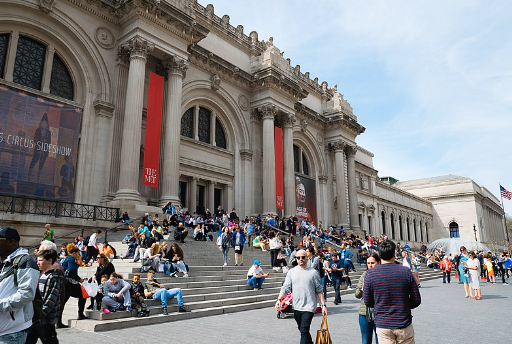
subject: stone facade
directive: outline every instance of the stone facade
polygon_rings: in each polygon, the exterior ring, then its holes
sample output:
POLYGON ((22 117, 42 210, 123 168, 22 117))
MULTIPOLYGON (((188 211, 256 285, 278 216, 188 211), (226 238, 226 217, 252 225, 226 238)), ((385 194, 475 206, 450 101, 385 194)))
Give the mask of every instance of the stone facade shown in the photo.
MULTIPOLYGON (((16 53, 16 37, 30 36, 60 55, 70 70, 74 84, 74 97, 70 100, 54 98, 84 108, 74 202, 115 206, 132 211, 155 211, 166 202, 181 203, 192 212, 216 208, 219 204, 225 209, 236 208, 239 215, 268 214, 293 215, 296 209, 296 175, 313 180, 316 187, 317 219, 323 223, 341 225, 355 233, 389 234, 395 240, 420 242, 431 240, 432 210, 429 202, 379 181, 372 159, 374 155, 356 144, 356 137, 366 130, 359 122, 351 106, 337 89, 301 70, 300 65, 293 65, 273 43, 273 39, 260 40, 257 32, 245 33, 242 25, 231 26, 229 16, 216 16, 213 5, 202 6, 195 0, 52 0, 0 1, 0 34, 9 34, 10 40, 5 72, 0 80, 14 87, 11 56, 16 53), (150 71, 165 77, 159 187, 155 190, 142 185, 141 178, 144 149, 148 81, 150 71), (283 164, 285 207, 283 211, 276 209, 274 126, 283 128, 283 164)), ((49 96, 44 84, 41 89, 29 91, 49 96)))
POLYGON ((496 247, 504 247, 509 240, 506 229, 504 219, 505 214, 500 202, 492 193, 469 178, 453 175, 447 175, 438 177, 399 182, 393 185, 398 188, 427 200, 432 203, 433 228, 435 228, 434 238, 459 237, 469 239, 475 239, 486 244, 492 249, 496 247))

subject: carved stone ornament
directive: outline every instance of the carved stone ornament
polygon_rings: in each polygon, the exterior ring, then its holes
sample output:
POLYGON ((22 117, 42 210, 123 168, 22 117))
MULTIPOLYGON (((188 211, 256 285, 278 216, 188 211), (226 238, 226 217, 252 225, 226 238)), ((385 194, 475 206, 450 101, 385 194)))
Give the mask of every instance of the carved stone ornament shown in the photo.
MULTIPOLYGON (((186 60, 177 56, 172 56, 166 61, 167 73, 174 74, 178 74, 182 76, 184 78, 186 74, 186 72, 189 66, 189 62, 186 60)), ((220 79, 219 82, 220 84, 220 79)))
POLYGON ((316 139, 319 146, 322 146, 323 144, 323 135, 321 133, 317 133, 316 139))
POLYGON ((112 49, 116 44, 116 39, 113 33, 108 29, 104 27, 100 27, 96 29, 95 35, 95 39, 96 41, 102 48, 107 49, 112 49))
POLYGON ((247 97, 245 95, 241 94, 238 98, 238 104, 242 110, 247 111, 249 108, 249 101, 247 97))
POLYGON ((210 77, 211 82, 211 86, 212 90, 217 91, 219 88, 221 81, 221 79, 219 75, 217 74, 215 74, 210 77))
POLYGON ((57 1, 55 0, 39 0, 39 6, 40 10, 47 14, 51 12, 52 12, 54 3, 57 1))
POLYGON ((284 113, 282 117, 282 124, 286 127, 293 127, 296 121, 296 117, 294 114, 290 113, 284 113))
POLYGON ((356 155, 357 151, 357 146, 350 145, 346 145, 346 153, 348 157, 354 157, 356 155))
POLYGON ((343 152, 344 148, 345 148, 346 144, 345 142, 340 140, 332 143, 331 144, 332 149, 336 152, 343 152))
POLYGON ((261 111, 263 118, 264 119, 274 119, 278 112, 278 108, 275 105, 271 104, 266 104, 262 106, 258 109, 261 111))
POLYGON ((305 132, 307 129, 308 123, 304 118, 303 121, 302 119, 300 123, 301 129, 301 131, 305 132))
POLYGON ((121 46, 130 53, 130 58, 138 57, 146 59, 148 55, 152 52, 155 46, 154 44, 140 37, 135 37, 121 46))

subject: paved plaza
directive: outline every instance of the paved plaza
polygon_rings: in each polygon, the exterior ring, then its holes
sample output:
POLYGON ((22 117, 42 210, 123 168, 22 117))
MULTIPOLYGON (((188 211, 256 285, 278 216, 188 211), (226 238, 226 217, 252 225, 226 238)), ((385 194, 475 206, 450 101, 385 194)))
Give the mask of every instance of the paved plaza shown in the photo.
MULTIPOLYGON (((422 303, 413 313, 417 343, 458 343, 462 344, 495 343, 510 342, 510 331, 506 324, 510 324, 510 315, 512 302, 512 285, 504 285, 500 283, 493 285, 482 283, 482 301, 464 298, 463 286, 456 283, 442 284, 441 279, 423 282, 421 287, 422 303), (492 328, 492 337, 487 333, 492 328)), ((152 342, 190 344, 205 343, 223 343, 227 344, 250 343, 268 343, 295 344, 299 342, 299 334, 292 316, 277 320, 275 311, 270 308, 236 313, 135 328, 95 333, 72 329, 58 330, 60 343, 72 343, 77 340, 81 342, 99 344, 152 342)), ((328 322, 333 343, 361 344, 357 314, 359 302, 353 295, 343 296, 342 304, 337 306, 332 303, 332 298, 328 300, 329 311, 328 322)), ((321 315, 316 315, 312 324, 312 335, 320 327, 321 315)), ((73 298, 68 302, 77 302, 73 298)))

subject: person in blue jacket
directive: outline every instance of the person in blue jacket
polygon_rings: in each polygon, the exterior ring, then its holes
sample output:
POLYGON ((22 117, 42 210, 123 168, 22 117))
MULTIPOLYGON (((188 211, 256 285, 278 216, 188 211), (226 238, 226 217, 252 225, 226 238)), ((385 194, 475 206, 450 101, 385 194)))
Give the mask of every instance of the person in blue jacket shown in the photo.
POLYGON ((345 279, 347 286, 347 288, 351 290, 353 289, 349 275, 350 264, 350 260, 353 256, 352 252, 347 248, 345 243, 342 243, 341 248, 339 255, 340 261, 344 262, 344 273, 343 278, 345 279))
POLYGON ((232 246, 234 247, 235 251, 235 266, 239 265, 238 264, 238 260, 240 259, 240 265, 243 266, 243 257, 242 253, 243 251, 243 247, 246 241, 246 236, 244 230, 242 230, 240 226, 237 224, 235 228, 235 231, 232 236, 232 246))

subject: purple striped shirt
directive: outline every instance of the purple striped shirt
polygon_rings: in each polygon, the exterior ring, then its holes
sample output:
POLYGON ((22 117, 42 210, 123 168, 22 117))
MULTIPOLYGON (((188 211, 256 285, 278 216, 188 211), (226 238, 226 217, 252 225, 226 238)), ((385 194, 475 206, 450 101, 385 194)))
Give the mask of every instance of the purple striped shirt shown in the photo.
POLYGON ((409 326, 412 322, 412 318, 411 309, 418 307, 421 303, 421 297, 414 277, 409 269, 401 265, 390 263, 379 265, 374 268, 367 271, 364 281, 363 296, 365 305, 369 307, 374 307, 375 315, 375 326, 380 328, 393 329, 400 329, 409 326))

